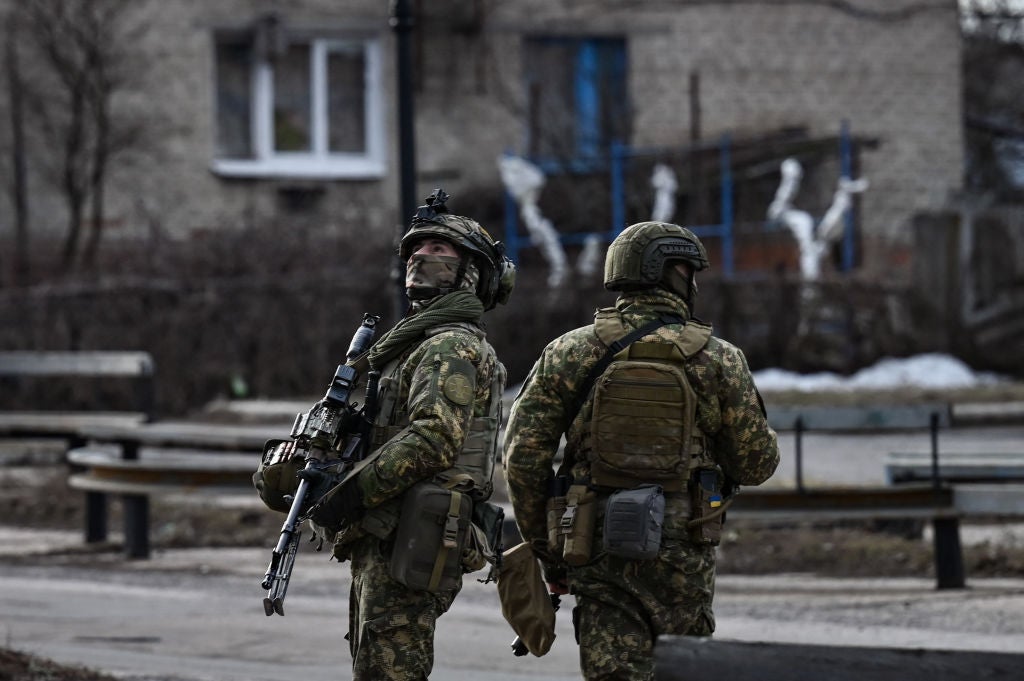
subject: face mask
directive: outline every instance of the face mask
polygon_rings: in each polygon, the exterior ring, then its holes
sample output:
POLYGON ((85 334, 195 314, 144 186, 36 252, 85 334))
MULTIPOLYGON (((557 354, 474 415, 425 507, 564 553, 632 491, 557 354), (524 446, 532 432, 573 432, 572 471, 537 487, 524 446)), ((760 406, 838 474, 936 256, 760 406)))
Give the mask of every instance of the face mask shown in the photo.
POLYGON ((407 295, 410 300, 419 300, 431 298, 449 292, 453 289, 461 258, 454 256, 430 255, 413 254, 406 263, 406 287, 407 295))
POLYGON ((683 275, 679 270, 674 267, 670 267, 666 269, 663 281, 663 286, 683 298, 686 302, 688 306, 692 308, 697 289, 696 281, 689 277, 683 275))

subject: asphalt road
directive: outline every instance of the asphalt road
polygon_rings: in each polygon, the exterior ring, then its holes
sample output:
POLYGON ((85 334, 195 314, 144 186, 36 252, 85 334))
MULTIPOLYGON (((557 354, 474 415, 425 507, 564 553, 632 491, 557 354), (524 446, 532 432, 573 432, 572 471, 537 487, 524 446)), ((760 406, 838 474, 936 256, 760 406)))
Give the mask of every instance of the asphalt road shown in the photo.
MULTIPOLYGON (((261 581, 270 549, 156 550, 149 561, 127 561, 116 552, 69 559, 46 555, 50 550, 82 545, 79 532, 42 532, 0 527, 0 639, 5 645, 70 663, 101 669, 131 680, 230 681, 333 681, 351 678, 346 641, 348 570, 317 553, 300 554, 286 604, 286 618, 263 615, 261 581)), ((937 591, 933 579, 825 579, 803 574, 758 577, 721 576, 715 602, 718 639, 786 643, 1016 652, 1024 650, 1024 579, 981 580, 968 577, 967 589, 937 591)), ((577 652, 570 625, 569 598, 558 619, 558 639, 547 657, 515 658, 508 647, 513 635, 501 615, 494 586, 477 583, 483 573, 467 576, 463 592, 438 625, 434 679, 491 681, 528 678, 538 681, 578 679, 577 652)), ((803 440, 805 481, 829 484, 882 484, 884 455, 890 451, 928 451, 928 433, 855 436, 809 433, 803 440)), ((939 451, 1021 451, 1024 446, 1024 427, 943 431, 939 451)), ((781 435, 783 463, 771 485, 793 485, 795 468, 793 437, 781 435)))
MULTIPOLYGON (((286 603, 287 617, 266 617, 262 611, 260 582, 268 553, 257 549, 195 549, 156 552, 150 561, 127 561, 110 554, 95 557, 86 565, 62 565, 52 558, 14 564, 0 557, 3 587, 0 593, 0 635, 6 645, 66 662, 98 668, 131 679, 170 679, 214 681, 276 681, 289 678, 324 681, 350 678, 350 660, 344 636, 347 602, 347 569, 318 554, 301 554, 286 603)), ((1024 579, 970 580, 968 589, 937 591, 932 579, 822 579, 803 574, 762 577, 724 576, 719 579, 716 601, 717 639, 787 643, 1017 652, 1024 650, 1024 579)), ((558 614, 558 638, 548 656, 515 658, 508 647, 513 635, 501 616, 494 586, 478 583, 472 574, 451 611, 439 620, 434 679, 491 681, 528 678, 540 681, 577 679, 577 648, 572 637, 568 608, 558 614)), ((26 532, 4 529, 0 537, 7 546, 26 532)), ((49 544, 77 539, 64 533, 42 538, 49 544)))

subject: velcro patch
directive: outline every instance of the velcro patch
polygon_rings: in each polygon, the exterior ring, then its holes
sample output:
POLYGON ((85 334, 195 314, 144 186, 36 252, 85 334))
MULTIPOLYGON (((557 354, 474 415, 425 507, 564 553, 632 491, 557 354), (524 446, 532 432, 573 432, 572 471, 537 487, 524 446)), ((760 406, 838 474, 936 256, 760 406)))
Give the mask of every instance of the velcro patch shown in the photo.
POLYGON ((472 382, 468 376, 462 373, 454 373, 445 378, 442 390, 445 397, 455 404, 462 406, 468 405, 471 401, 473 397, 473 387, 472 382))

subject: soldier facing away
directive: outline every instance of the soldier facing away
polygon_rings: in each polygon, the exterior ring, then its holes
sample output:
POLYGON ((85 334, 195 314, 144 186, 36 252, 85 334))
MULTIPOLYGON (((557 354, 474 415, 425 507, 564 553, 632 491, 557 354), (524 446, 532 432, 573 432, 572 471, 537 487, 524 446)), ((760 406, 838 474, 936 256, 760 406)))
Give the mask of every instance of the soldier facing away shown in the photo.
POLYGON ((514 285, 515 268, 502 249, 475 220, 448 213, 443 192, 439 189, 418 211, 400 244, 399 255, 406 264, 406 290, 410 303, 408 314, 354 363, 380 372, 376 417, 370 435, 368 465, 343 480, 319 470, 299 473, 310 481, 314 504, 307 512, 318 535, 332 543, 335 558, 352 561, 348 640, 353 660, 354 680, 425 680, 433 669, 435 621, 448 610, 461 588, 463 573, 483 568, 488 547, 479 526, 485 523, 480 513, 491 493, 506 372, 487 339, 482 324, 482 313, 507 300, 514 285))
POLYGON ((697 272, 709 267, 705 247, 690 230, 664 222, 642 222, 625 229, 608 248, 604 287, 620 293, 613 307, 597 310, 594 323, 571 331, 550 342, 534 365, 512 407, 506 435, 503 464, 517 525, 541 562, 550 592, 575 595, 573 617, 585 679, 653 679, 653 648, 658 635, 709 635, 716 629, 712 610, 716 552, 725 511, 737 486, 763 484, 779 464, 777 436, 767 423, 764 407, 741 350, 712 335, 712 327, 693 317, 697 272), (556 472, 552 469, 564 434, 564 454, 556 472))

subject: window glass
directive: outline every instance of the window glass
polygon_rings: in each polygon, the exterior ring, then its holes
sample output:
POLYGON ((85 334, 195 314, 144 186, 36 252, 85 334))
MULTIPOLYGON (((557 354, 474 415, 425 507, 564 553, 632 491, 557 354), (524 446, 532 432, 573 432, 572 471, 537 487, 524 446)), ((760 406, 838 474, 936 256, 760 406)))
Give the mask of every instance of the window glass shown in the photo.
POLYGON ((387 170, 385 156, 386 145, 381 108, 379 43, 374 39, 345 36, 325 30, 324 36, 290 35, 273 43, 274 49, 267 49, 252 31, 228 30, 215 32, 216 144, 212 167, 220 175, 235 177, 290 177, 367 179, 383 177, 387 170))
POLYGON ((328 53, 327 63, 328 85, 328 149, 332 152, 364 152, 366 147, 365 108, 365 56, 361 46, 354 45, 349 47, 332 46, 328 53))
POLYGON ((251 99, 251 81, 252 55, 250 46, 244 43, 219 43, 216 48, 217 90, 217 132, 216 143, 218 156, 230 158, 252 158, 251 99))
POLYGON ((524 51, 524 67, 528 89, 529 113, 528 128, 529 154, 536 159, 560 162, 597 161, 606 156, 612 141, 628 143, 629 129, 629 108, 627 100, 625 40, 616 38, 562 38, 540 37, 527 39, 524 51))
POLYGON ((309 151, 311 147, 311 74, 310 49, 308 45, 293 45, 289 46, 287 52, 276 60, 273 66, 274 99, 273 112, 274 147, 276 151, 288 152, 309 151))

